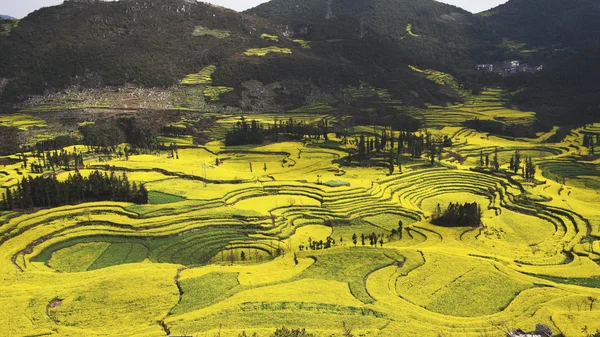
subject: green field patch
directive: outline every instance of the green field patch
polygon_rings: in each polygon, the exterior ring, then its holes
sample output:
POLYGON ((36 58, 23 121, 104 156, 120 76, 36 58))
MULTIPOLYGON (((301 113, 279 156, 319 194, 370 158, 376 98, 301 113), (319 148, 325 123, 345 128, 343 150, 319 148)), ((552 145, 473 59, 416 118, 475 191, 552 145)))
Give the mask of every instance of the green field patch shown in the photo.
POLYGON ((192 33, 193 36, 205 36, 207 35, 215 37, 219 39, 223 39, 228 38, 231 34, 231 32, 226 30, 215 30, 202 26, 196 26, 193 32, 192 33))
POLYGON ((348 282, 351 292, 356 298, 365 303, 373 303, 373 300, 367 291, 365 284, 366 277, 371 273, 379 269, 405 259, 398 252, 386 249, 357 247, 348 249, 330 251, 324 250, 299 253, 298 257, 312 257, 317 261, 299 276, 299 278, 315 278, 327 280, 334 280, 344 282, 348 282), (360 264, 355 262, 360 260, 360 264))
POLYGON ((152 204, 167 204, 174 203, 186 200, 186 199, 176 195, 161 192, 155 191, 150 191, 148 195, 149 197, 149 203, 152 204))
POLYGON ((145 250, 144 246, 140 244, 128 243, 113 243, 91 264, 88 270, 94 270, 127 263, 136 263, 141 262, 146 258, 146 254, 143 255, 138 252, 145 250), (131 252, 137 252, 132 255, 130 257, 131 252))
POLYGON ((600 165, 596 164, 576 162, 572 161, 555 161, 553 162, 543 162, 539 164, 542 170, 542 174, 547 178, 556 181, 561 182, 565 179, 583 177, 600 177, 600 165))
POLYGON ((61 272, 79 272, 86 271, 95 260, 104 253, 104 251, 112 244, 101 242, 95 242, 91 243, 81 243, 56 251, 48 262, 48 265, 54 269, 61 272))
POLYGON ((228 272, 213 272, 197 278, 186 279, 179 282, 183 294, 179 303, 172 310, 170 314, 175 315, 193 311, 207 307, 217 303, 232 295, 233 293, 232 289, 239 285, 238 278, 238 273, 228 272))
POLYGON ((396 291, 403 297, 428 310, 447 315, 465 317, 474 317, 493 314, 505 309, 519 293, 533 286, 533 284, 511 278, 497 269, 491 264, 473 259, 458 258, 435 254, 428 254, 425 259, 426 263, 405 276, 398 278, 396 285, 396 291))
POLYGON ((400 224, 403 226, 407 226, 412 224, 416 222, 414 219, 404 216, 396 214, 390 213, 383 213, 378 215, 362 218, 366 221, 378 227, 386 229, 387 231, 391 231, 393 229, 398 229, 400 224))
POLYGON ((552 282, 579 286, 591 288, 600 288, 600 277, 592 278, 570 278, 558 277, 542 275, 526 273, 527 275, 547 280, 552 282))
MULTIPOLYGON (((88 258, 80 258, 78 263, 87 264, 89 271, 122 264, 141 262, 148 258, 152 262, 188 265, 202 265, 208 263, 216 254, 224 249, 232 242, 242 242, 248 240, 248 230, 232 228, 206 228, 201 230, 174 236, 159 238, 102 236, 80 237, 66 240, 53 245, 45 249, 31 260, 35 262, 42 262, 49 261, 55 252, 84 243, 102 243, 110 245, 98 257, 88 253, 88 258)), ((54 258, 53 265, 64 265, 54 258)), ((60 254, 64 257, 69 251, 60 254)))

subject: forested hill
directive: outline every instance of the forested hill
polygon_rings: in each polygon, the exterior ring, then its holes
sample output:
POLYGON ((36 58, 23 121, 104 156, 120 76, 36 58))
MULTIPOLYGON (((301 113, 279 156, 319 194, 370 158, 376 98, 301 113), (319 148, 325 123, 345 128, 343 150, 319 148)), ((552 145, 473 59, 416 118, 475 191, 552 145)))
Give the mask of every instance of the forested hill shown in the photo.
POLYGON ((557 65, 549 67, 532 78, 526 88, 513 97, 513 102, 525 109, 535 110, 542 119, 555 123, 569 124, 596 121, 600 118, 600 64, 600 46, 585 51, 557 65))
POLYGON ((500 36, 511 41, 514 45, 525 44, 518 49, 526 50, 531 54, 537 53, 541 57, 548 57, 556 53, 560 57, 584 50, 592 46, 600 45, 600 2, 596 0, 509 0, 508 2, 493 9, 478 15, 483 18, 489 23, 500 36))
POLYGON ((350 87, 370 86, 388 90, 393 98, 409 105, 431 102, 444 103, 454 98, 435 84, 409 68, 411 61, 406 59, 401 47, 391 42, 390 38, 376 32, 370 32, 368 37, 342 35, 359 25, 354 20, 338 20, 338 32, 332 32, 330 39, 322 41, 305 41, 286 37, 283 29, 267 19, 207 4, 180 0, 122 0, 117 2, 66 2, 62 5, 38 10, 6 29, 0 39, 0 101, 8 112, 13 105, 35 95, 53 93, 69 88, 79 89, 129 86, 171 88, 179 84, 187 75, 196 73, 210 65, 215 66, 211 81, 220 88, 232 88, 218 99, 226 105, 263 111, 286 111, 315 103, 346 104, 343 89, 350 87))
POLYGON ((101 2, 87 3, 67 2, 59 6, 44 8, 29 15, 5 36, 0 37, 0 77, 10 79, 1 98, 5 100, 21 99, 26 95, 37 94, 74 85, 89 87, 115 86, 130 83, 151 87, 156 86, 167 87, 177 83, 188 74, 196 72, 204 66, 243 51, 252 46, 265 45, 258 32, 271 30, 268 22, 257 17, 245 15, 219 7, 192 3, 182 0, 126 0, 117 2, 101 2), (200 24, 215 30, 223 29, 230 32, 228 39, 219 39, 210 35, 194 36, 193 32, 200 24))
POLYGON ((484 46, 496 44, 500 41, 487 26, 485 20, 457 7, 430 0, 398 0, 394 1, 384 0, 274 0, 247 11, 290 28, 291 34, 313 40, 324 40, 331 39, 330 34, 336 31, 336 22, 353 20, 355 24, 345 34, 350 35, 380 35, 390 39, 400 46, 405 57, 412 63, 440 69, 470 67, 475 51, 484 50, 484 46))

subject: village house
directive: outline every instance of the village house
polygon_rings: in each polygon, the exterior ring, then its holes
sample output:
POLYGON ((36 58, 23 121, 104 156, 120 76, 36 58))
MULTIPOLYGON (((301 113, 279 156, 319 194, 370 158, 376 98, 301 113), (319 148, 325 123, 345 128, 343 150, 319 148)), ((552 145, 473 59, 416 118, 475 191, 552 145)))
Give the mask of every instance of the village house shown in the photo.
POLYGON ((531 332, 524 332, 523 330, 519 329, 513 330, 508 332, 506 336, 507 337, 552 337, 552 333, 551 329, 547 326, 542 324, 537 324, 536 327, 535 331, 531 332))

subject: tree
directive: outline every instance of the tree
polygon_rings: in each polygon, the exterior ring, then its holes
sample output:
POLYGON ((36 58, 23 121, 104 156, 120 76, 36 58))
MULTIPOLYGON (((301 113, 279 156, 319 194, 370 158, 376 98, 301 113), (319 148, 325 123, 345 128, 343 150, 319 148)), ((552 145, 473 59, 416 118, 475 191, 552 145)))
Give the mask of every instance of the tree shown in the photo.
POLYGON ((390 151, 389 162, 389 174, 392 175, 393 175, 395 169, 394 160, 394 156, 392 151, 390 151))
POLYGON ((484 159, 483 150, 480 151, 479 167, 483 167, 484 165, 484 159))
POLYGON ((587 298, 590 302, 590 311, 594 310, 593 309, 593 306, 595 302, 597 299, 597 298, 592 296, 588 296, 587 298))
POLYGON ((139 196, 138 203, 141 204, 148 204, 149 202, 149 195, 148 191, 145 186, 145 184, 141 184, 139 190, 139 196))
POLYGON ((355 247, 357 244, 357 235, 354 233, 352 237, 352 241, 355 247))
POLYGON ((9 210, 13 210, 15 207, 14 201, 11 189, 7 187, 6 192, 6 208, 9 210))
POLYGON ((521 156, 519 151, 516 151, 515 154, 514 165, 513 170, 516 175, 521 168, 521 156))
POLYGON ((436 165, 435 164, 436 148, 437 147, 433 144, 431 144, 430 151, 430 161, 432 166, 436 165))
POLYGON ((594 242, 595 242, 594 238, 588 235, 581 239, 581 243, 583 244, 587 243, 589 248, 588 247, 589 252, 593 254, 594 253, 593 246, 594 242))
POLYGON ((349 326, 347 324, 344 320, 342 323, 342 336, 345 337, 354 337, 353 333, 352 332, 353 329, 349 326))
POLYGON ((242 251, 240 255, 240 257, 241 261, 245 261, 246 259, 246 255, 244 251, 242 251))
POLYGON ((268 171, 267 170, 267 165, 265 162, 263 168, 264 172, 268 171))
POLYGON ((500 165, 498 159, 498 149, 496 146, 494 153, 493 162, 492 160, 492 165, 495 171, 499 171, 500 165))

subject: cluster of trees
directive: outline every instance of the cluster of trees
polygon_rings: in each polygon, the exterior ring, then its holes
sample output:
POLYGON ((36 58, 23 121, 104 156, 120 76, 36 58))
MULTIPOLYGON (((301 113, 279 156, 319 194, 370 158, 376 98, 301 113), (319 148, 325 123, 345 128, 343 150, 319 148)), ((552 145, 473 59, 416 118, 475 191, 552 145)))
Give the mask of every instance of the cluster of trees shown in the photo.
MULTIPOLYGON (((82 153, 78 153, 75 147, 72 152, 62 149, 60 152, 59 150, 43 152, 40 150, 33 154, 33 159, 37 160, 29 164, 32 172, 37 173, 43 173, 45 169, 54 170, 57 168, 63 168, 66 170, 73 168, 80 168, 84 166, 84 158, 82 153)), ((24 154, 22 154, 23 168, 26 168, 28 164, 28 157, 24 154)))
POLYGON ((498 148, 496 148, 494 152, 491 162, 490 159, 489 153, 484 155, 483 150, 480 151, 480 155, 478 165, 480 167, 490 168, 490 167, 495 171, 499 171, 500 167, 500 164, 498 158, 498 148))
POLYGON ((17 127, 12 127, 0 126, 0 155, 10 155, 19 152, 21 144, 20 139, 20 131, 17 127))
POLYGON ((326 240, 319 240, 319 241, 311 239, 309 236, 308 241, 308 245, 309 246, 299 245, 299 249, 300 251, 309 250, 317 250, 328 249, 332 247, 335 243, 334 239, 330 237, 327 237, 326 240))
MULTIPOLYGON (((376 248, 378 243, 382 248, 383 246, 383 235, 377 235, 377 234, 373 232, 369 235, 361 234, 360 238, 361 240, 361 245, 364 246, 366 245, 366 239, 370 240, 369 241, 369 245, 376 248)), ((354 233, 352 237, 352 241, 355 247, 357 245, 358 241, 358 236, 354 233)))
POLYGON ((463 204, 457 203, 450 203, 446 210, 442 211, 440 204, 439 203, 432 217, 432 223, 443 226, 452 227, 477 227, 481 225, 482 212, 480 206, 476 202, 472 203, 467 203, 463 204))
POLYGON ((275 119, 273 124, 264 125, 255 120, 248 121, 242 116, 241 120, 234 125, 231 130, 227 132, 225 139, 226 146, 230 146, 254 144, 262 144, 265 140, 269 140, 277 142, 290 139, 299 140, 307 137, 320 140, 322 138, 328 141, 328 133, 332 130, 327 119, 312 123, 308 123, 304 121, 297 121, 292 118, 285 120, 281 120, 275 119))
POLYGON ((54 138, 41 141, 37 142, 33 147, 26 149, 31 152, 40 151, 45 151, 43 152, 64 148, 78 144, 80 140, 77 138, 67 135, 62 135, 54 138))
POLYGON ((249 124, 243 116, 241 121, 237 122, 230 131, 226 133, 225 140, 225 146, 232 146, 254 144, 261 144, 264 142, 266 135, 264 128, 260 123, 253 119, 249 124))
POLYGON ((514 155, 511 158, 509 166, 510 170, 517 174, 521 170, 523 178, 530 179, 534 179, 535 175, 537 171, 536 167, 531 157, 525 157, 524 162, 521 155, 519 151, 516 151, 514 155))
POLYGON ((394 149, 398 155, 410 154, 412 159, 421 158, 425 149, 434 154, 434 156, 439 154, 443 148, 452 146, 452 140, 446 136, 442 139, 434 140, 430 133, 423 135, 417 135, 411 132, 400 132, 397 139, 394 134, 394 130, 390 129, 388 135, 388 129, 384 128, 381 135, 371 138, 367 138, 363 135, 349 143, 358 146, 358 159, 361 160, 366 158, 369 154, 390 151, 392 154, 394 149))
POLYGON ((158 135, 159 126, 154 123, 150 120, 132 117, 120 118, 102 121, 92 124, 82 125, 79 130, 83 138, 83 144, 95 149, 111 152, 115 152, 118 145, 124 143, 130 144, 133 148, 148 149, 155 149, 157 145, 154 138, 158 135))
POLYGON ((584 134, 583 142, 583 146, 584 146, 590 149, 590 154, 595 154, 595 146, 600 145, 600 135, 596 134, 597 135, 589 134, 584 134))
MULTIPOLYGON (((305 329, 289 329, 285 327, 282 328, 278 328, 270 337, 315 337, 315 335, 311 333, 307 333, 305 329)), ((247 335, 245 331, 238 335, 238 337, 258 337, 258 336, 255 332, 251 335, 247 335)))
POLYGON ((46 177, 34 177, 23 178, 17 185, 15 190, 8 188, 3 195, 3 207, 8 210, 37 208, 44 207, 55 207, 83 202, 102 201, 114 201, 131 202, 142 204, 148 204, 148 191, 143 184, 138 186, 135 182, 130 183, 125 173, 119 177, 113 172, 109 175, 95 170, 87 177, 83 177, 77 170, 74 175, 69 175, 66 181, 59 181, 56 176, 46 177))

